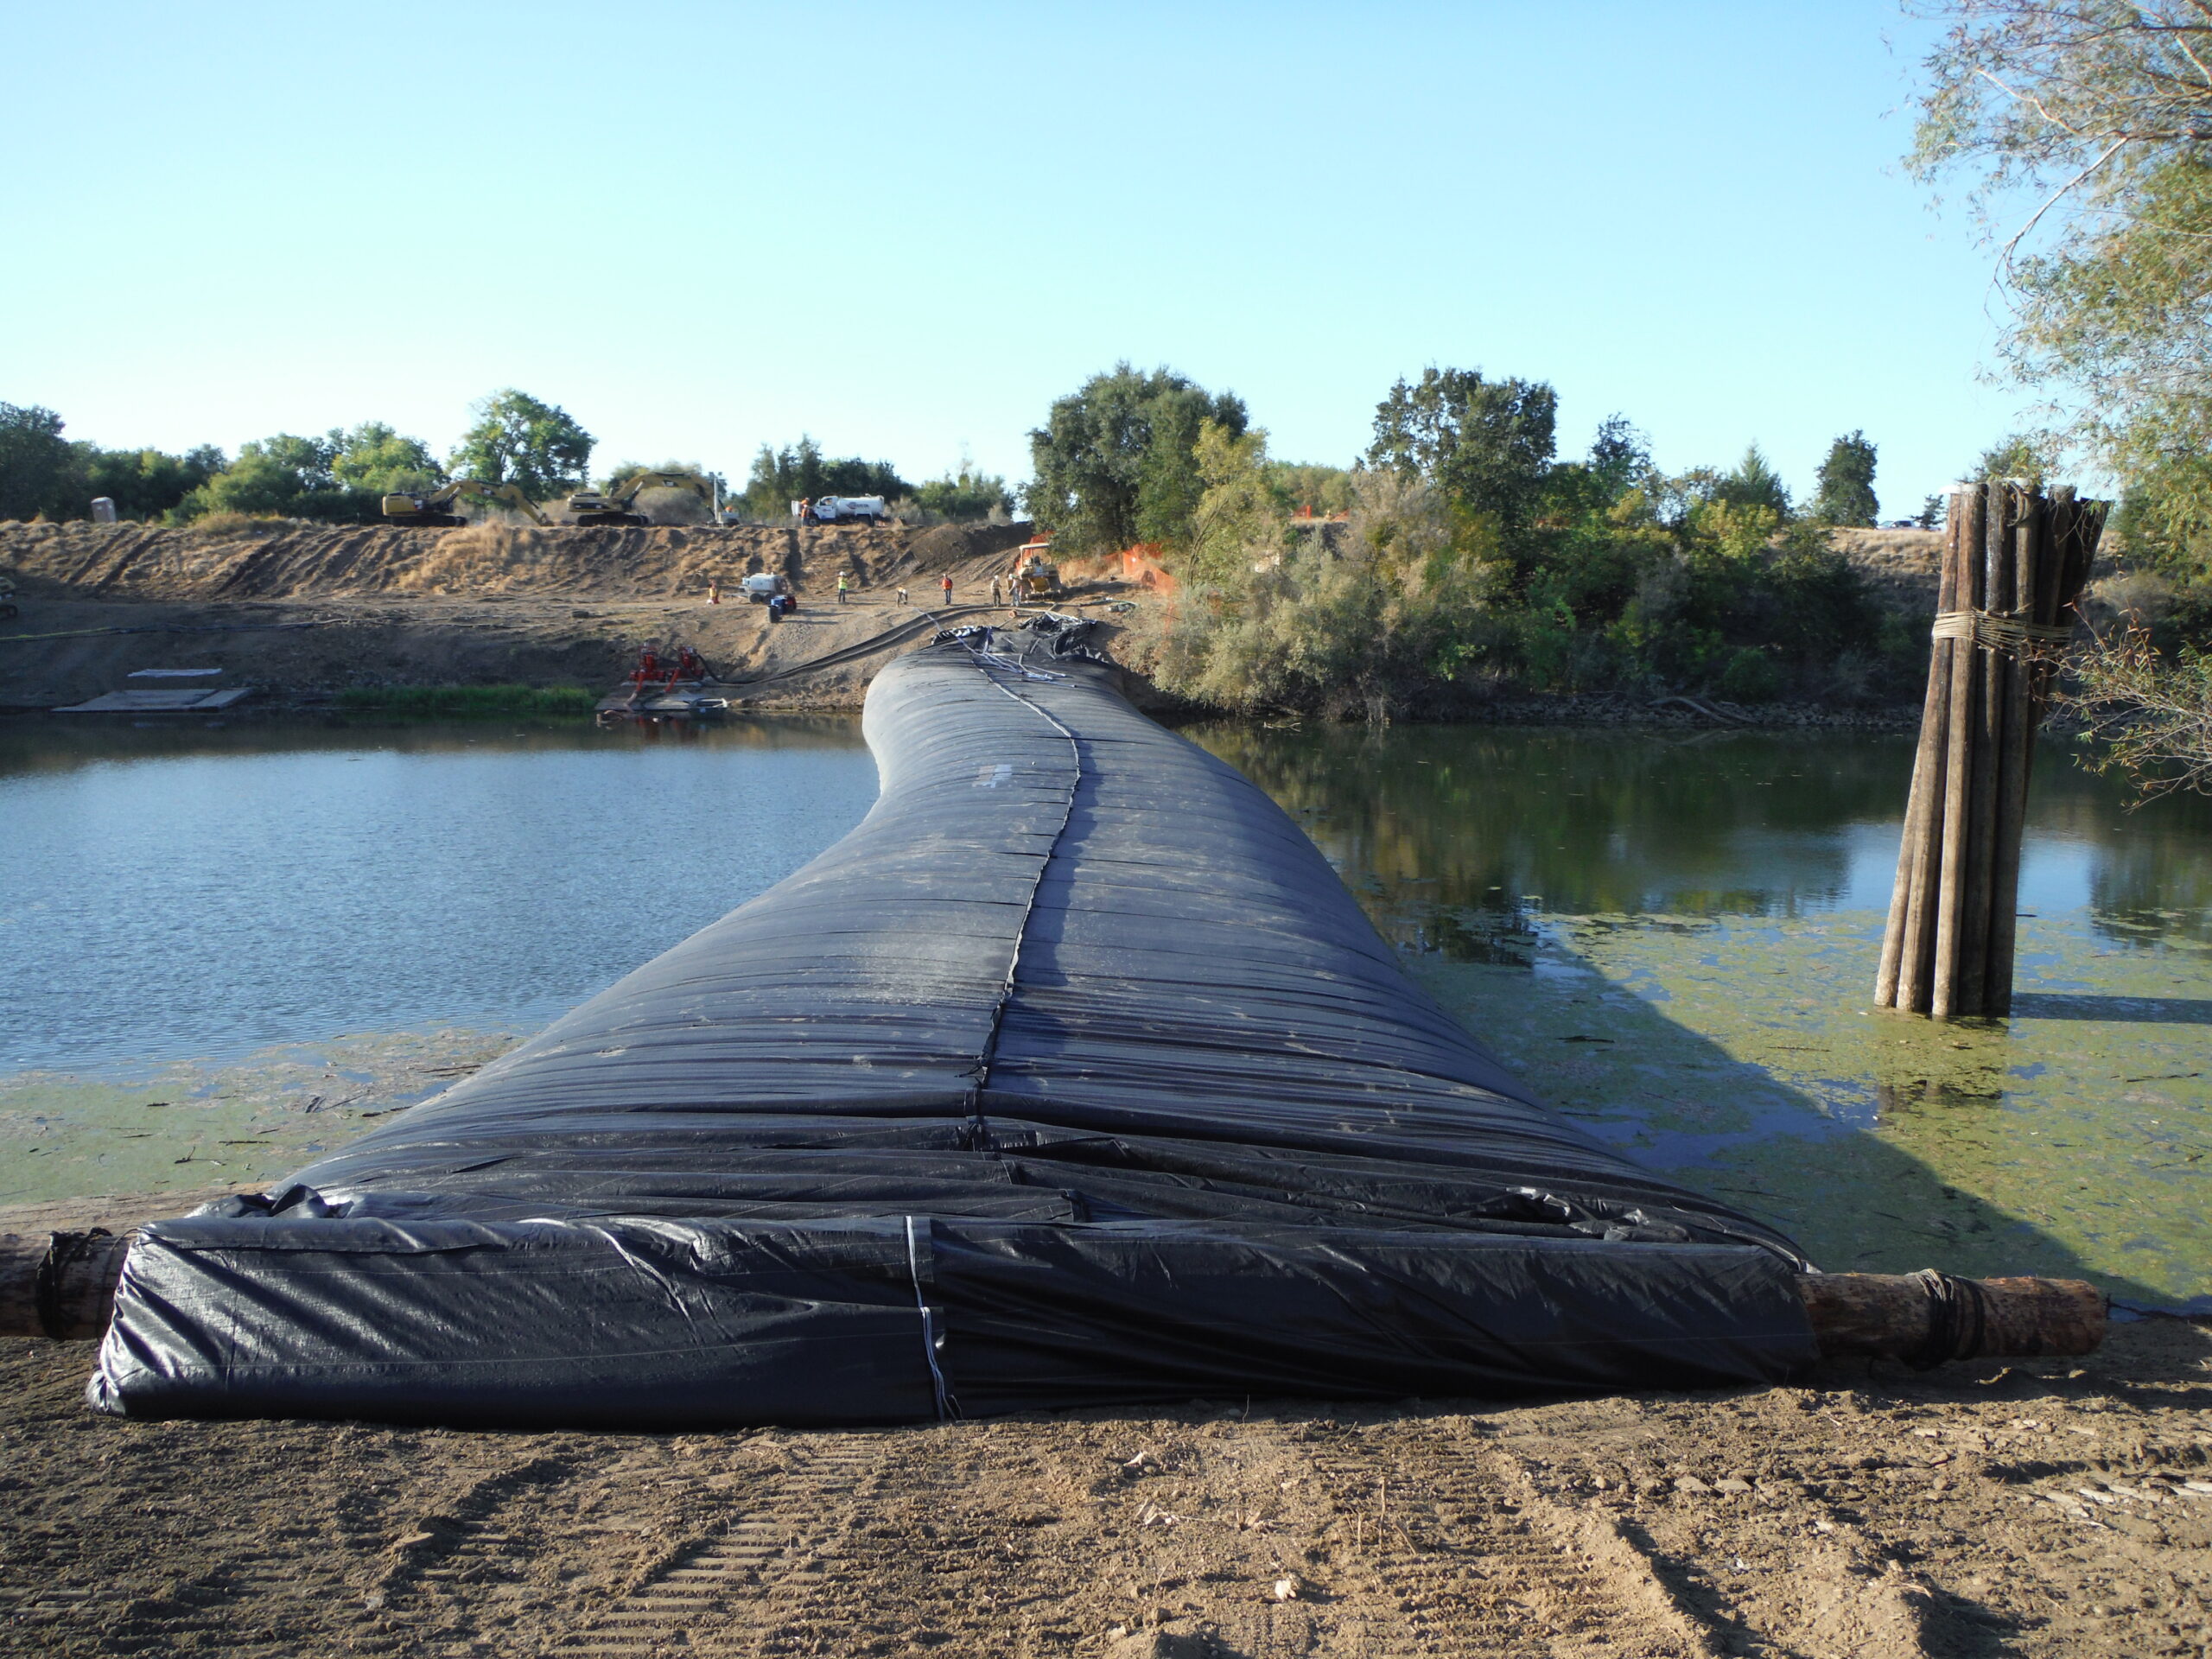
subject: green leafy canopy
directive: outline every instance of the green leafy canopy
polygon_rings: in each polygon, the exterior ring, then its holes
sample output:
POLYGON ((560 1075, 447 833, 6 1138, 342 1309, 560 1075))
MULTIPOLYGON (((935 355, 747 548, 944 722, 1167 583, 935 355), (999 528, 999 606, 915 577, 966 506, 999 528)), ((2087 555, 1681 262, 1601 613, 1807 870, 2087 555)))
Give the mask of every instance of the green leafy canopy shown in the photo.
POLYGON ((1165 366, 1144 374, 1123 361, 1052 405, 1045 425, 1029 433, 1034 478, 1023 492, 1024 502, 1039 527, 1053 532, 1059 545, 1072 552, 1117 550, 1140 543, 1169 544, 1185 541, 1205 487, 1196 449, 1202 427, 1210 421, 1232 438, 1243 435, 1248 419, 1245 405, 1234 393, 1213 394, 1165 366))
POLYGON ((512 387, 495 392, 472 407, 477 419, 448 459, 454 474, 495 485, 512 481, 534 499, 543 499, 585 488, 594 439, 566 411, 512 387))

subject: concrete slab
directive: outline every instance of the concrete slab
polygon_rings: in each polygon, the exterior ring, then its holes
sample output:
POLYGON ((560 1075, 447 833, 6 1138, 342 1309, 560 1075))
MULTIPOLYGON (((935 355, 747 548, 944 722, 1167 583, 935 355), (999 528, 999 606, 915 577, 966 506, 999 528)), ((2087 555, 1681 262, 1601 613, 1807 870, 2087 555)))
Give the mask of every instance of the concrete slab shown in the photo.
POLYGON ((250 688, 236 687, 211 690, 194 689, 169 690, 129 690, 111 692, 81 703, 56 709, 55 713, 147 713, 163 712, 190 713, 208 712, 226 708, 248 696, 250 688))

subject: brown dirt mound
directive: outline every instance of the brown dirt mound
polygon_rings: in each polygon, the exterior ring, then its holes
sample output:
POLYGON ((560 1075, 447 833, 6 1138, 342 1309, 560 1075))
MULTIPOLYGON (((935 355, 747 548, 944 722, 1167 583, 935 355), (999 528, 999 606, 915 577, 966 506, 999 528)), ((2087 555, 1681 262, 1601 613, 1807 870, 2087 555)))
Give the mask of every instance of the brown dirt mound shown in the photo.
POLYGON ((1841 528, 1832 532, 1833 544, 1872 586, 1882 601, 1897 611, 1916 617, 1934 614, 1944 536, 1941 531, 1841 528))
POLYGON ((0 569, 12 571, 28 595, 159 600, 276 599, 388 594, 456 594, 553 593, 607 597, 663 597, 701 592, 712 579, 728 582, 752 569, 846 567, 869 582, 906 571, 948 568, 1020 544, 1027 526, 939 526, 915 533, 896 527, 566 527, 547 530, 486 522, 450 530, 329 526, 276 520, 267 525, 213 532, 139 525, 0 524, 0 569))

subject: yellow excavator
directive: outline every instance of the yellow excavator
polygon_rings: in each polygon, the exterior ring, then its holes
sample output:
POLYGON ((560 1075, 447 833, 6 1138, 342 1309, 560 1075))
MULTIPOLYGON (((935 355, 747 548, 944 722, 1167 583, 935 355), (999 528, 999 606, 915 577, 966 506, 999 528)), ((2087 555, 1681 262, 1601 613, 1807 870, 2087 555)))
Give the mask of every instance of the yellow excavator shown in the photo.
POLYGON ((385 494, 382 502, 382 515, 392 524, 410 526, 453 527, 467 523, 464 518, 448 510, 453 503, 463 496, 502 501, 518 509, 541 527, 550 527, 550 522, 514 483, 493 486, 475 480, 460 480, 428 493, 400 493, 385 494))
POLYGON ((625 480, 618 489, 606 493, 586 491, 569 498, 566 509, 575 524, 581 525, 648 525, 653 522, 649 516, 635 510, 636 499, 647 489, 688 489, 697 494, 719 520, 719 503, 715 488, 709 480, 687 471, 656 471, 640 473, 625 480))

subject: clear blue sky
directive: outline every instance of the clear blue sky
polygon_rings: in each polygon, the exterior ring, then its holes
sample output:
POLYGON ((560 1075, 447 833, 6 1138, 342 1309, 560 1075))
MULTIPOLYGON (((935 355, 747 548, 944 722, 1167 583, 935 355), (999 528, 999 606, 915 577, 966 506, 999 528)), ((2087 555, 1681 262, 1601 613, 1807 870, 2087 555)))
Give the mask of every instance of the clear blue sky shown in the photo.
POLYGON ((1027 475, 1026 431, 1088 374, 1124 358, 1242 393, 1285 459, 1348 461, 1393 378, 1434 363, 1548 379, 1560 389, 1563 454, 1617 409, 1649 432, 1662 466, 1732 461, 1756 438, 1801 493, 1834 435, 1859 427, 1878 443, 1885 515, 1904 515, 2021 417, 2029 398, 1977 379, 1997 340, 1988 261, 1961 213, 1933 213, 1896 163, 1910 135, 1905 99, 1925 30, 1880 0, 1696 4, 129 4, 84 0, 0 12, 9 85, 9 253, 0 262, 0 399, 56 408, 76 438, 175 448, 383 419, 446 448, 476 397, 510 384, 563 405, 601 440, 596 461, 689 459, 741 475, 757 446, 810 431, 833 453, 891 458, 911 478, 938 474, 967 449, 989 470, 1027 475))

